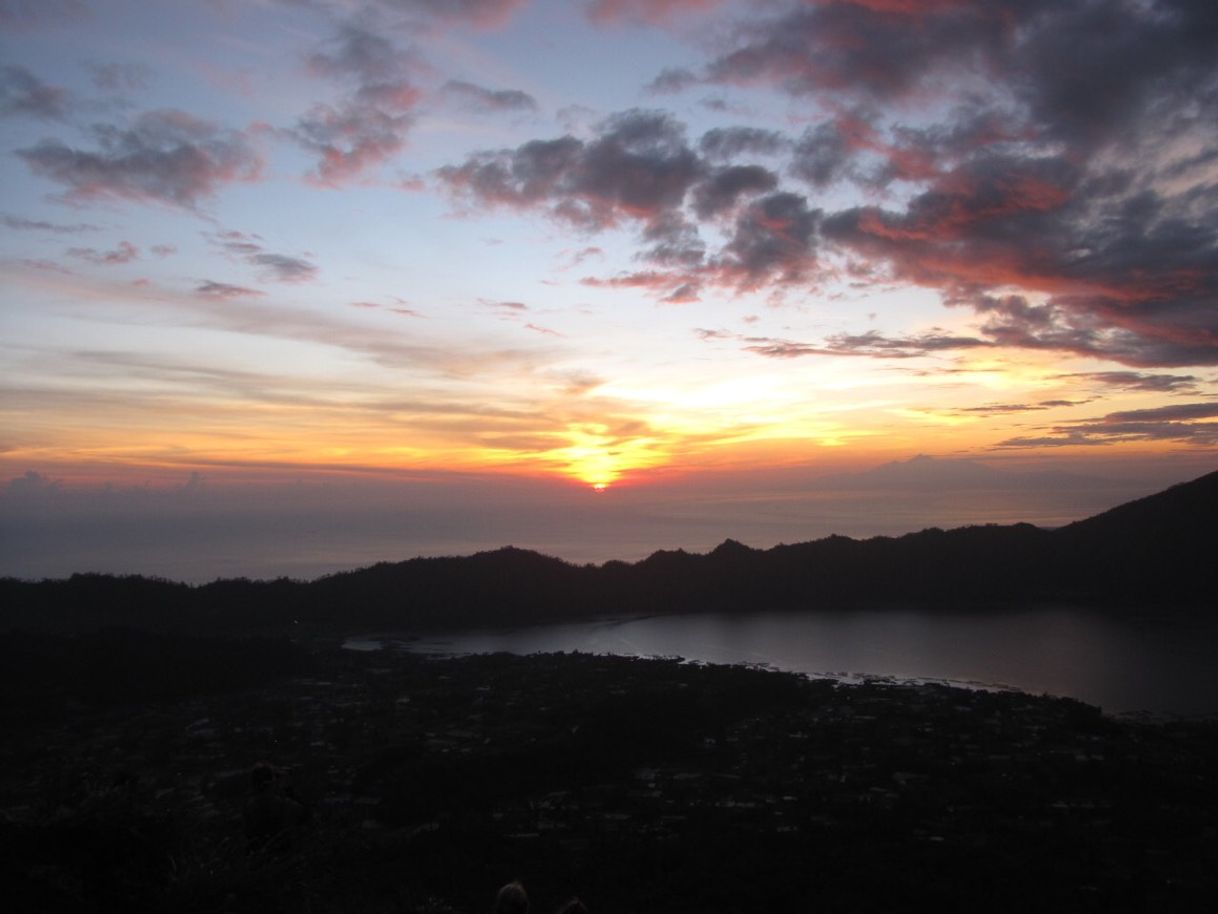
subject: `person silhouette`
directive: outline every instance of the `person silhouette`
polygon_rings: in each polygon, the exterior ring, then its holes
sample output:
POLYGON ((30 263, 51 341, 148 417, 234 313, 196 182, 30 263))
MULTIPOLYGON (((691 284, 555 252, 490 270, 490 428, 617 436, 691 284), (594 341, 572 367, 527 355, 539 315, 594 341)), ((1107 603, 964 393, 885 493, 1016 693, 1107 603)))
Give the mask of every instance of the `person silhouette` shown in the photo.
POLYGON ((307 808, 292 795, 289 789, 281 790, 278 786, 279 773, 268 762, 258 762, 251 771, 251 795, 245 806, 243 813, 247 843, 250 852, 265 850, 283 850, 291 846, 303 826, 309 818, 307 808))
POLYGON ((501 887, 497 894, 492 914, 528 914, 530 907, 528 897, 522 885, 517 879, 501 887))

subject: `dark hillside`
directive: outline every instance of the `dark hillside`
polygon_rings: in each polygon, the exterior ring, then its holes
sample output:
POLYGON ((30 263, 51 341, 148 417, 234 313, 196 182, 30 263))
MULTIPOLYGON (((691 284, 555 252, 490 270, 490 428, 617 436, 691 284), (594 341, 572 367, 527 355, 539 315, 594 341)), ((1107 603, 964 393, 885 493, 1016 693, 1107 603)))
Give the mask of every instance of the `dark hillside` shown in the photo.
POLYGON ((1103 592, 1148 598, 1160 596, 1191 601, 1213 601, 1218 587, 1218 471, 1148 497, 1127 503, 1054 532, 1052 538, 1070 584, 1081 592, 1103 592))
POLYGON ((434 629, 525 624, 621 613, 807 609, 893 602, 973 605, 1017 601, 1069 599, 1109 604, 1210 605, 1218 588, 1218 542, 1212 521, 1218 517, 1218 472, 1053 532, 1025 524, 973 526, 951 530, 929 529, 895 538, 852 539, 840 536, 757 551, 730 539, 706 555, 662 550, 639 562, 579 566, 512 546, 467 557, 419 558, 331 575, 312 582, 224 580, 198 587, 145 578, 79 574, 65 581, 26 582, 0 579, 0 629, 76 633, 115 625, 213 634, 365 629, 434 629))

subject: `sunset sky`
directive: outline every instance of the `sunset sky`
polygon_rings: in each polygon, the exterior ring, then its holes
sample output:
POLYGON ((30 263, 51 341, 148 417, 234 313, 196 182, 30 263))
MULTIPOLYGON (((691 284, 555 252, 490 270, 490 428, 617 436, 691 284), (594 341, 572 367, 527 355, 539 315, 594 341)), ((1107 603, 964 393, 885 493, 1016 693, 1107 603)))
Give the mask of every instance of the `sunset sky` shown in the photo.
POLYGON ((1218 468, 1218 10, 1212 0, 169 0, 0 0, 0 450, 1 574, 38 575, 93 569, 208 576, 318 572, 380 559, 518 543, 579 560, 637 556, 662 545, 702 548, 731 535, 759 546, 838 532, 860 535, 983 520, 1058 523, 1218 468), (831 482, 914 456, 869 513, 831 497, 831 482), (946 507, 940 468, 995 472, 966 506, 946 507))

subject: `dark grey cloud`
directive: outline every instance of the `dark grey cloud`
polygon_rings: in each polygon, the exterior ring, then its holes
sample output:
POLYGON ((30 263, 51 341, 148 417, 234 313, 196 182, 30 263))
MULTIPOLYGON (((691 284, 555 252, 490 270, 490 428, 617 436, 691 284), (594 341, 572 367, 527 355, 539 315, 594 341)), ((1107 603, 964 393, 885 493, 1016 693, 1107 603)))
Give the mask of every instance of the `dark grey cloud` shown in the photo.
POLYGON ((1209 364, 1218 361, 1218 314, 1212 306, 1218 286, 1218 204, 1199 196, 1174 201, 1152 190, 1131 191, 1128 175, 1088 176, 1075 161, 1061 156, 1024 157, 982 154, 942 175, 901 212, 866 206, 837 213, 825 219, 824 236, 839 247, 889 267, 891 278, 943 289, 946 303, 969 306, 987 317, 986 332, 1009 345, 1058 349, 1110 359, 1134 366, 1209 364), (1047 294, 1048 302, 1034 306, 1023 296, 994 296, 988 289, 1016 286, 1047 294))
POLYGON ((1066 380, 1080 380, 1123 389, 1162 392, 1190 391, 1194 390, 1199 379, 1192 375, 1150 374, 1128 371, 1110 371, 1104 372, 1070 373, 1057 376, 1066 380))
POLYGON ((108 251, 102 251, 92 248, 84 248, 76 247, 68 249, 66 253, 70 256, 85 260, 100 265, 112 265, 128 263, 138 258, 140 250, 128 241, 121 241, 116 248, 108 251))
POLYGON ((904 97, 948 74, 966 73, 975 62, 978 50, 1000 47, 1006 29, 1027 19, 1043 2, 902 4, 898 3, 861 3, 847 2, 795 4, 776 17, 756 17, 740 26, 737 45, 708 65, 706 79, 733 84, 763 83, 777 85, 796 95, 836 91, 874 98, 904 97), (1015 8, 1005 17, 1003 7, 1027 7, 1023 15, 1015 8))
POLYGON ((696 268, 704 262, 706 250, 696 226, 689 221, 679 211, 670 211, 653 218, 644 228, 641 237, 646 246, 640 253, 640 258, 660 266, 682 268, 696 268))
POLYGON ((164 203, 193 209, 201 198, 211 197, 225 183, 254 180, 261 174, 262 161, 243 135, 172 109, 142 113, 129 127, 101 124, 92 129, 97 146, 88 150, 73 148, 52 138, 16 152, 35 173, 67 188, 68 199, 79 200, 110 197, 164 203))
POLYGON ((62 119, 67 113, 70 105, 69 93, 65 89, 44 83, 24 67, 7 65, 0 67, 0 116, 12 116, 21 115, 52 120, 62 119))
POLYGON ((771 283, 788 284, 800 282, 813 276, 816 264, 816 234, 822 215, 820 210, 810 210, 803 196, 787 192, 777 192, 753 201, 738 214, 733 234, 716 259, 715 267, 725 279, 742 288, 754 288, 771 283))
POLYGON ((206 297, 226 299, 255 296, 260 296, 265 294, 258 290, 237 285, 209 280, 205 280, 196 287, 195 292, 206 297))
POLYGON ((582 160, 572 176, 574 192, 580 199, 577 206, 596 222, 604 200, 616 214, 646 217, 681 204, 687 191, 702 174, 702 163, 686 143, 682 126, 668 116, 657 112, 633 111, 611 118, 600 136, 586 146, 582 160))
POLYGON ((687 145, 682 125, 661 112, 634 110, 614 116, 600 125, 597 137, 587 142, 568 136, 553 140, 535 140, 514 149, 474 154, 462 165, 443 168, 436 174, 452 191, 472 203, 545 209, 557 218, 589 230, 603 229, 627 220, 647 221, 681 205, 689 188, 703 175, 702 161, 687 145))
POLYGON ((830 122, 808 129, 796 144, 790 166, 791 173, 817 188, 822 188, 840 179, 844 174, 853 157, 853 151, 838 126, 830 122))
POLYGON ((1044 430, 1047 434, 1035 436, 1017 436, 998 443, 995 448, 1008 449, 1079 446, 1101 446, 1133 441, 1170 441, 1205 446, 1218 445, 1218 422, 1204 421, 1218 417, 1218 402, 1211 401, 1137 410, 1114 412, 1101 417, 1053 426, 1044 430))
MULTIPOLYGON (((831 335, 821 344, 780 340, 753 340, 749 350, 764 355, 787 357, 803 355, 860 355, 879 358, 911 358, 938 352, 993 347, 1009 347, 1061 351, 1136 364, 1192 364, 1208 358, 1204 343, 1165 344, 1158 346, 1139 335, 1086 320, 1073 312, 1050 305, 1031 305, 1020 295, 973 301, 979 312, 989 317, 973 336, 932 332, 902 337, 885 336, 876 332, 831 335)), ((1196 379, 1190 375, 1144 375, 1134 372, 1098 372, 1058 376, 1085 379, 1136 389, 1164 391, 1190 389, 1196 379)))
POLYGON ((571 210, 562 211, 557 208, 572 172, 584 153, 585 143, 573 137, 567 136, 554 140, 532 140, 515 149, 474 154, 461 166, 446 166, 438 171, 438 177, 453 191, 476 206, 509 206, 523 208, 554 206, 553 214, 569 217, 571 210))
MULTIPOLYGON (((937 352, 960 351, 990 347, 1010 347, 1062 351, 1137 364, 1192 363, 1204 360, 1207 354, 1202 345, 1164 346, 1157 349, 1140 336, 1117 329, 1079 322, 1078 316, 1050 305, 1034 306, 1018 295, 980 303, 978 310, 991 316, 979 328, 976 336, 931 332, 900 337, 885 336, 874 331, 862 334, 835 334, 820 342, 809 342, 751 338, 746 349, 766 356, 789 357, 808 355, 850 355, 901 359, 925 356, 937 352)), ((1128 389, 1155 391, 1192 391, 1197 380, 1193 375, 1142 374, 1137 372, 1095 372, 1058 375, 1062 379, 1080 379, 1128 389)))
POLYGON ((1130 129, 1145 129, 1148 120, 1158 120, 1157 112, 1176 111, 1198 102, 1213 113, 1214 98, 1204 98, 1214 88, 1215 50, 1218 45, 1218 14, 1207 0, 1166 0, 1144 3, 1077 2, 1048 4, 1031 15, 1021 40, 1008 42, 1005 57, 994 56, 1006 67, 1035 124, 1073 146, 1092 147, 1130 129))
POLYGON ((526 92, 513 89, 493 90, 461 80, 450 80, 442 87, 441 92, 464 106, 478 111, 491 112, 536 111, 538 107, 536 100, 526 92))
MULTIPOLYGON (((599 283, 662 290, 667 300, 692 301, 702 285, 713 284, 748 289, 768 284, 792 284, 812 276, 816 262, 816 234, 821 215, 801 195, 778 191, 778 177, 759 165, 712 166, 688 145, 682 125, 670 116, 654 111, 630 110, 600 123, 593 138, 586 141, 571 137, 532 141, 514 149, 474 154, 462 165, 443 168, 436 174, 460 200, 471 206, 502 206, 539 210, 588 232, 630 223, 639 226, 640 259, 663 269, 643 270, 599 283), (708 251, 696 220, 719 219, 732 212, 726 239, 716 251, 708 251)), ((770 141, 768 136, 739 133, 711 139, 710 145, 720 149, 747 149, 770 141)))
POLYGON ((693 194, 693 210, 700 219, 709 219, 733 208, 742 197, 772 191, 779 185, 777 175, 759 165, 733 165, 717 169, 696 187, 693 194))
POLYGON ((384 36, 352 24, 344 24, 324 47, 308 57, 309 68, 316 74, 334 80, 349 91, 337 104, 316 103, 286 134, 318 157, 312 178, 322 184, 335 185, 354 179, 397 154, 405 145, 422 92, 413 83, 413 74, 422 65, 414 54, 399 48, 384 36))
POLYGON ((250 256, 249 261, 256 266, 263 268, 264 277, 281 282, 302 282, 314 280, 318 272, 317 266, 303 259, 280 254, 266 253, 260 253, 250 256))
MULTIPOLYGON (((1218 362, 1218 318, 1201 309, 1198 314, 1188 314, 1176 326, 1169 322, 1172 314, 1156 313, 1158 302, 1142 303, 1126 300, 1056 298, 1043 305, 1033 305, 1021 296, 971 295, 964 302, 986 317, 981 332, 996 344, 1010 347, 1064 351, 1141 367, 1210 364, 1218 362)), ((1173 311, 1186 310, 1178 303, 1173 303, 1173 311)))
POLYGON ((777 131, 748 127, 736 126, 723 128, 714 128, 703 134, 699 141, 699 148, 704 156, 713 160, 729 160, 744 155, 777 155, 787 150, 791 144, 790 140, 777 131))
POLYGON ((1112 422, 1145 422, 1178 421, 1218 417, 1218 402, 1196 402, 1185 404, 1176 404, 1160 407, 1115 412, 1107 415, 1104 420, 1112 422))
MULTIPOLYGON (((589 231, 634 221, 640 229, 640 259, 657 268, 631 274, 670 294, 683 282, 763 289, 817 281, 821 252, 828 252, 858 286, 896 282, 937 289, 947 304, 976 311, 978 344, 1059 351, 1146 368, 1218 363, 1218 192, 1213 179, 1218 143, 1218 14, 1209 0, 1102 3, 1097 0, 820 0, 761 5, 723 37, 728 45, 703 68, 663 73, 653 89, 681 89, 695 82, 780 87, 821 120, 795 140, 756 128, 734 127, 708 131, 693 150, 682 139, 661 156, 611 157, 613 125, 601 124, 590 141, 566 137, 476 156, 440 175, 471 203, 543 210, 589 231), (850 182, 881 203, 822 213, 807 199, 764 177, 767 170, 743 157, 787 156, 782 172, 818 193, 850 182), (704 221, 721 222, 728 211, 736 217, 719 249, 703 241, 704 221), (742 170, 728 173, 714 166, 728 162, 742 170)), ((645 112, 628 112, 618 118, 643 122, 645 112)), ((659 16, 670 5, 642 4, 659 16)), ((669 118, 666 135, 680 133, 669 118)))
POLYGON ((840 0, 782 6, 740 23, 731 47, 689 78, 734 85, 765 84, 814 104, 831 119, 808 130, 795 146, 789 173, 820 190, 843 180, 878 189, 896 180, 915 183, 908 205, 860 207, 824 217, 824 240, 837 251, 885 270, 881 278, 938 288, 949 303, 976 308, 987 320, 985 334, 1002 344, 1069 351, 1138 366, 1214 364, 1218 357, 1218 196, 1211 177, 1218 147, 1218 11, 1209 0, 1153 0, 1113 3, 1078 0, 991 0, 908 3, 898 0, 840 0), (1000 289, 1024 289, 1038 310, 996 312, 989 304, 1000 289), (903 123, 907 104, 935 99, 937 122, 913 127, 903 123))

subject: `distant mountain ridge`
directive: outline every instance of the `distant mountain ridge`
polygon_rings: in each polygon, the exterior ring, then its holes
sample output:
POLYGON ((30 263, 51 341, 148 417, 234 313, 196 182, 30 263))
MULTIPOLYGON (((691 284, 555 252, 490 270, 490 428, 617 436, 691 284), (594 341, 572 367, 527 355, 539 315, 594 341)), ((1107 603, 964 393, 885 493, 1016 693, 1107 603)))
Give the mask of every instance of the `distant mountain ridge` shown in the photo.
POLYGON ((1063 600, 1214 607, 1218 586, 1218 532, 1218 471, 1054 531, 1025 524, 976 526, 859 540, 837 536, 758 551, 729 538, 706 555, 662 550, 634 564, 617 561, 581 566, 512 546, 464 557, 410 559, 327 576, 311 582, 223 580, 199 587, 140 577, 77 575, 65 580, 34 582, 0 579, 0 629, 79 631, 113 625, 196 632, 383 629, 448 629, 581 619, 605 614, 844 607, 866 604, 918 602, 979 605, 1004 602, 1063 600))

